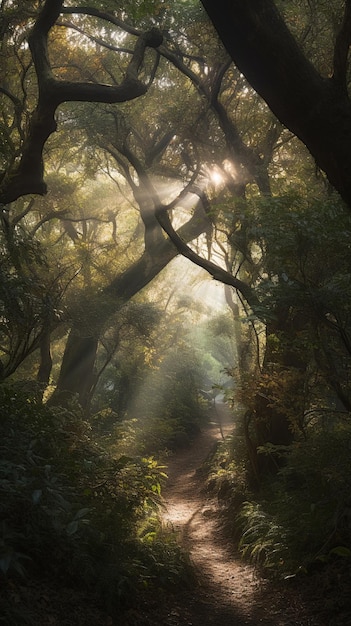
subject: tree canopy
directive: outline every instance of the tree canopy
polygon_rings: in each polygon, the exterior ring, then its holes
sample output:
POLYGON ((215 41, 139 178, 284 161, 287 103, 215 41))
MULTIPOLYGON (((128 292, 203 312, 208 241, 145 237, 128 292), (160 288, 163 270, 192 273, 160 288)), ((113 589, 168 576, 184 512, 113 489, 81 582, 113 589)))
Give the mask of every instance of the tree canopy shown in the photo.
POLYGON ((112 586, 98 596, 117 616, 133 585, 148 587, 146 570, 154 561, 157 581, 166 562, 156 552, 170 540, 170 585, 178 574, 186 576, 186 564, 171 537, 163 538, 158 515, 164 472, 159 462, 194 438, 215 412, 217 397, 231 407, 236 435, 211 460, 209 487, 226 494, 226 514, 240 549, 285 579, 325 564, 346 575, 350 554, 349 495, 341 477, 349 471, 347 452, 351 398, 350 236, 351 232, 349 50, 351 31, 351 2, 244 0, 149 2, 34 0, 2 0, 0 7, 0 402, 5 417, 1 427, 6 455, 0 469, 4 477, 4 538, 0 544, 0 574, 22 577, 35 559, 53 576, 54 567, 44 561, 50 540, 57 546, 57 571, 61 577, 68 554, 73 558, 70 573, 74 586, 82 566, 86 589, 95 587, 99 567, 112 586), (22 538, 33 533, 37 522, 39 530, 32 547, 22 538), (313 541, 304 543, 304 519, 313 541), (20 513, 29 501, 31 508, 27 519, 20 513), (327 469, 322 477, 319 456, 327 469), (340 452, 340 465, 332 465, 340 452))
MULTIPOLYGON (((304 52, 302 35, 300 41, 288 27, 274 0, 256 0, 252 2, 223 0, 219 3, 206 0, 202 2, 232 59, 251 85, 262 97, 279 120, 297 136, 307 147, 318 165, 327 175, 331 183, 349 205, 351 201, 350 188, 349 142, 351 125, 351 111, 349 95, 349 69, 348 56, 351 33, 351 8, 349 2, 340 3, 339 14, 335 13, 336 29, 332 23, 328 36, 334 44, 331 50, 328 66, 320 71, 304 52)), ((318 9, 313 1, 310 5, 310 22, 318 9)))

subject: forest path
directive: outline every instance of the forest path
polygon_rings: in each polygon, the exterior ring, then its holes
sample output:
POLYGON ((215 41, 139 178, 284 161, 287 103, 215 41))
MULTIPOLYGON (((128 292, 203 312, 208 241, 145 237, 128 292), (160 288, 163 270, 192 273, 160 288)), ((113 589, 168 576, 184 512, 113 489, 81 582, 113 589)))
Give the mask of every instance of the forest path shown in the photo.
POLYGON ((180 542, 189 553, 192 562, 197 570, 200 584, 192 591, 175 590, 172 598, 164 599, 168 608, 167 614, 163 615, 161 622, 164 626, 300 626, 325 626, 319 619, 312 617, 310 608, 306 606, 299 594, 293 587, 284 590, 261 578, 251 566, 242 562, 220 528, 218 504, 206 494, 201 473, 197 471, 206 459, 217 441, 222 439, 221 429, 225 436, 231 433, 232 427, 228 409, 225 404, 218 403, 214 417, 218 421, 210 424, 197 438, 191 447, 180 451, 170 458, 167 469, 169 479, 164 489, 166 508, 164 515, 164 522, 171 525, 178 534, 180 542))

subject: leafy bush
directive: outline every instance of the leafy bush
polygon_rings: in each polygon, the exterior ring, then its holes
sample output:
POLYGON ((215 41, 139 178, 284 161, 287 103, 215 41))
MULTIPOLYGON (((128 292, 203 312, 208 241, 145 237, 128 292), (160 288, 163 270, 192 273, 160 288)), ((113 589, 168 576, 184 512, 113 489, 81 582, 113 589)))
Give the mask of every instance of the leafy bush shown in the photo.
POLYGON ((265 567, 271 568, 276 567, 285 562, 287 553, 286 536, 286 530, 277 523, 273 515, 269 515, 262 504, 250 502, 245 502, 237 518, 242 527, 241 539, 238 544, 243 556, 249 556, 250 560, 257 564, 261 564, 265 567))
POLYGON ((133 419, 129 423, 135 434, 135 444, 146 454, 156 454, 166 448, 174 449, 190 440, 208 417, 207 407, 199 399, 199 390, 201 386, 201 366, 196 355, 186 345, 169 352, 164 358, 158 368, 151 371, 135 394, 127 413, 128 417, 133 419))
MULTIPOLYGON (((60 408, 50 409, 12 386, 0 386, 0 431, 1 449, 0 472, 0 576, 8 581, 20 579, 25 583, 35 577, 48 578, 97 593, 99 600, 112 613, 118 610, 131 599, 135 602, 136 589, 144 590, 154 584, 162 584, 157 580, 158 572, 167 572, 169 553, 162 556, 161 545, 164 538, 169 549, 169 542, 154 524, 152 538, 142 531, 148 521, 156 517, 161 501, 161 484, 165 476, 157 461, 153 458, 134 457, 108 452, 92 435, 90 427, 77 412, 60 408), (154 563, 152 575, 148 570, 150 563, 154 563)), ((178 563, 176 571, 169 560, 170 574, 162 575, 162 581, 180 572, 183 560, 174 546, 172 559, 178 563)), ((5 600, 4 612, 11 624, 11 610, 5 600)))
MULTIPOLYGON (((350 453, 351 425, 347 418, 336 418, 335 414, 323 412, 320 417, 315 417, 307 426, 305 439, 301 439, 290 446, 280 447, 279 453, 284 456, 285 462, 276 475, 269 475, 259 489, 253 492, 249 489, 244 447, 239 434, 219 446, 209 463, 207 485, 216 494, 221 505, 226 530, 236 542, 243 556, 259 567, 264 567, 272 576, 287 579, 310 575, 315 592, 323 594, 323 604, 329 612, 346 615, 344 623, 348 623, 351 615, 349 592, 351 577, 351 461, 350 453)), ((272 452, 269 446, 260 450, 262 454, 272 452)))
POLYGON ((332 421, 328 427, 317 424, 311 425, 306 439, 298 441, 285 450, 286 462, 277 475, 269 477, 258 493, 252 495, 242 506, 235 519, 235 523, 240 530, 240 540, 239 545, 243 554, 260 564, 272 568, 283 576, 313 570, 317 564, 327 563, 338 559, 351 560, 351 517, 350 513, 351 473, 350 444, 351 426, 347 421, 332 421))

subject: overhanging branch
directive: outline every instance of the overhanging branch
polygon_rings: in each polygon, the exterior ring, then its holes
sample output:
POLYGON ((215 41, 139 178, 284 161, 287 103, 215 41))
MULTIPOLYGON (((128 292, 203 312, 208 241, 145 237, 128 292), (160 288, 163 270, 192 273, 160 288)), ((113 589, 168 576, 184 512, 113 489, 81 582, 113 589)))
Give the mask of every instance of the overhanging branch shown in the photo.
MULTIPOLYGON (((56 131, 55 111, 60 103, 71 101, 119 103, 134 99, 146 93, 151 81, 146 86, 139 78, 139 73, 143 63, 145 52, 148 47, 157 48, 162 42, 162 36, 158 30, 154 28, 138 37, 130 62, 126 70, 124 79, 120 85, 108 85, 97 83, 78 83, 57 80, 53 75, 48 52, 48 34, 57 21, 62 10, 62 0, 47 0, 37 18, 28 40, 37 76, 39 93, 37 105, 32 114, 27 135, 23 142, 21 159, 16 168, 10 167, 1 179, 0 190, 0 203, 5 206, 23 195, 32 194, 44 195, 47 190, 43 177, 44 168, 43 163, 43 149, 50 135, 56 131)), ((151 75, 155 75, 155 66, 151 75)))
POLYGON ((251 288, 242 281, 233 276, 224 269, 212 262, 200 256, 189 247, 173 228, 167 212, 168 207, 160 205, 156 211, 156 218, 180 254, 190 260, 195 264, 204 269, 216 280, 224 284, 230 285, 241 293, 252 309, 259 304, 257 297, 251 288))

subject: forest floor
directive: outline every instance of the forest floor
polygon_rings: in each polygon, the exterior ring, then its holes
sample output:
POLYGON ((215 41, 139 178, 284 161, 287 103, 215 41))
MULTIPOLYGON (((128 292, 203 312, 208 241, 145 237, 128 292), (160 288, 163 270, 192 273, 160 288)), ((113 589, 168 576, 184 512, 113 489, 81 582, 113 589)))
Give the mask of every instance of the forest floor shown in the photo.
MULTIPOLYGON (((147 625, 162 626, 326 626, 326 622, 318 610, 318 602, 313 602, 306 587, 299 588, 295 583, 280 585, 266 579, 250 565, 242 561, 220 526, 220 513, 218 503, 209 497, 205 489, 204 478, 199 469, 222 436, 218 423, 213 422, 198 436, 191 447, 179 451, 170 458, 167 471, 169 479, 164 490, 165 505, 164 522, 172 527, 178 535, 180 543, 188 553, 197 573, 198 583, 193 589, 177 589, 156 599, 154 608, 148 606, 143 618, 132 611, 126 614, 123 626, 147 625)), ((224 436, 230 434, 231 428, 225 405, 219 405, 217 415, 221 420, 224 436)))
MULTIPOLYGON (((95 606, 94 598, 87 599, 85 595, 69 588, 58 588, 49 581, 34 581, 25 585, 16 584, 7 591, 21 611, 17 621, 11 621, 11 626, 34 624, 42 626, 245 626, 328 626, 329 620, 320 613, 321 600, 316 598, 315 589, 308 581, 277 583, 264 577, 252 566, 241 559, 225 532, 221 523, 221 510, 218 501, 209 495, 205 487, 206 479, 201 469, 222 436, 231 434, 232 426, 225 405, 219 405, 213 422, 206 426, 189 447, 180 450, 169 457, 167 464, 168 479, 163 494, 165 502, 163 522, 175 532, 180 544, 189 555, 197 576, 190 584, 176 587, 168 592, 146 593, 145 600, 136 597, 135 608, 130 608, 115 621, 95 606), (215 419, 220 419, 221 429, 215 419)), ((333 621, 334 625, 349 624, 349 621, 333 621)), ((6 624, 0 614, 0 624, 6 624)))

